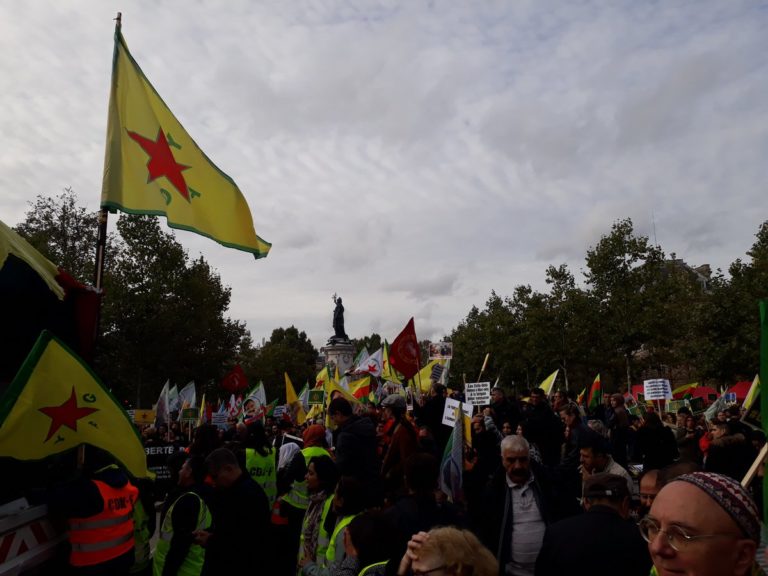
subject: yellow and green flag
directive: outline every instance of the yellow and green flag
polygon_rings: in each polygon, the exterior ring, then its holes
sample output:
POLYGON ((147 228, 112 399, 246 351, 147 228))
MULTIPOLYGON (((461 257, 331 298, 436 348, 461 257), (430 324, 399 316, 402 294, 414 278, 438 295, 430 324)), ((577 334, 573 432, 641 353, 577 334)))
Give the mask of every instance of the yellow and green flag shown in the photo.
POLYGON ((286 402, 293 415, 295 422, 299 425, 303 425, 306 420, 306 413, 296 393, 296 391, 286 371, 284 375, 286 390, 286 402))
POLYGON ((389 359, 389 347, 387 342, 385 341, 383 348, 382 359, 382 363, 381 380, 389 381, 399 383, 403 380, 401 377, 391 365, 389 359))
POLYGON ((419 389, 421 393, 428 393, 431 387, 432 381, 431 379, 433 370, 436 365, 440 365, 444 366, 447 360, 437 359, 429 362, 415 374, 413 378, 409 380, 408 385, 419 389))
POLYGON ((130 473, 137 477, 149 477, 144 449, 140 438, 129 416, 107 390, 88 366, 64 344, 49 332, 44 330, 13 381, 0 400, 0 455, 21 460, 39 460, 87 444, 108 452, 125 466, 130 473))
POLYGON ((101 206, 113 211, 118 210, 129 213, 165 216, 169 226, 207 236, 225 246, 253 253, 256 258, 266 257, 272 245, 256 235, 249 206, 234 181, 208 159, 162 100, 131 55, 118 26, 116 30, 101 206))

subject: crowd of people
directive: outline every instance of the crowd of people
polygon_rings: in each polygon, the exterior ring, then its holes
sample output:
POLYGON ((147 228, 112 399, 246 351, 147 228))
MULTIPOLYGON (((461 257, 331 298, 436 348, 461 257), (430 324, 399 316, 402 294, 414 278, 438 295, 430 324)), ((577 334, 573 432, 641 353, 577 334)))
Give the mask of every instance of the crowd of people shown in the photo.
MULTIPOLYGON (((493 387, 490 404, 476 411, 471 420, 471 442, 465 446, 461 497, 450 498, 438 488, 443 455, 453 429, 442 422, 448 390, 436 383, 411 409, 400 394, 387 395, 379 405, 353 405, 341 395, 329 401, 326 420, 297 424, 288 418, 230 422, 226 431, 207 424, 196 428, 188 444, 183 431, 147 429, 143 434, 147 445, 170 439, 181 447, 168 460, 173 486, 162 502, 154 557, 138 552, 155 526, 134 533, 134 548, 91 566, 89 574, 152 573, 156 576, 255 573, 285 576, 427 575, 491 576, 495 574, 515 576, 649 574, 743 575, 758 569, 754 556, 760 537, 760 516, 752 494, 739 484, 766 438, 741 422, 737 406, 718 414, 708 423, 683 408, 662 418, 653 411, 638 419, 626 411, 623 394, 606 395, 606 402, 588 414, 566 392, 558 391, 549 399, 542 389, 531 390, 524 401, 506 396, 504 389, 493 387)), ((111 486, 122 486, 113 476, 123 474, 112 467, 92 477, 111 476, 111 486)), ((761 493, 761 475, 753 483, 755 496, 761 493)))

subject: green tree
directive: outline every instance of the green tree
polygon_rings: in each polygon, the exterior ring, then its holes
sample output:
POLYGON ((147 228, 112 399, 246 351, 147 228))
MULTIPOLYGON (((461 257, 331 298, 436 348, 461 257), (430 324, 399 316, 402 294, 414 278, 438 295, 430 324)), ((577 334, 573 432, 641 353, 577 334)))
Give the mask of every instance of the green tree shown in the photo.
POLYGON ((75 192, 71 188, 67 188, 57 197, 47 197, 40 195, 31 203, 23 221, 15 227, 16 231, 26 239, 35 248, 51 261, 81 282, 90 284, 93 278, 97 229, 97 213, 87 211, 83 206, 78 206, 75 192))
POLYGON ((370 335, 359 339, 352 339, 351 341, 355 348, 355 355, 359 354, 365 347, 371 355, 374 353, 383 345, 383 341, 380 335, 374 332, 370 335))
POLYGON ((287 372, 298 393, 306 382, 313 382, 316 374, 315 363, 318 353, 304 331, 299 331, 294 325, 287 328, 278 328, 273 331, 269 341, 262 346, 253 362, 247 369, 247 374, 250 380, 254 382, 260 380, 264 382, 268 398, 276 398, 285 399, 284 373, 287 372))
POLYGON ((603 236, 597 244, 587 252, 586 261, 588 270, 585 274, 587 284, 598 303, 598 310, 605 338, 606 356, 610 358, 610 351, 615 351, 614 359, 620 362, 611 364, 615 378, 620 372, 619 366, 623 361, 626 386, 631 385, 633 355, 642 348, 662 319, 658 318, 653 308, 655 294, 652 287, 660 276, 664 261, 664 255, 661 249, 650 244, 647 237, 636 235, 630 218, 614 223, 609 234, 603 236))

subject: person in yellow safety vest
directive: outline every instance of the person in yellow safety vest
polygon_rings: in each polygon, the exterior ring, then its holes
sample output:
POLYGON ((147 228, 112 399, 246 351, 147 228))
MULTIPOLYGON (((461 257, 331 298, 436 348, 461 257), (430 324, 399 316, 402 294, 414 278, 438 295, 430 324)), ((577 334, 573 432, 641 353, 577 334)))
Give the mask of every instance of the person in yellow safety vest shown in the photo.
POLYGON ((308 492, 309 504, 303 520, 297 561, 300 567, 312 560, 317 562, 319 558, 324 558, 329 541, 328 532, 324 530, 323 524, 330 508, 333 495, 338 477, 337 471, 333 460, 328 456, 323 455, 314 457, 309 462, 305 478, 308 492))
POLYGON ((343 532, 345 555, 339 566, 333 569, 332 576, 385 576, 385 574, 393 574, 399 563, 399 558, 402 554, 395 526, 391 518, 379 510, 370 510, 356 515, 343 532))
POLYGON ((154 488, 153 480, 147 478, 135 480, 139 493, 139 497, 135 503, 133 516, 134 522, 134 539, 135 543, 134 554, 134 563, 129 572, 133 576, 149 576, 152 572, 152 562, 150 546, 150 541, 156 529, 156 517, 153 498, 154 488))
POLYGON ((327 546, 324 557, 319 557, 320 553, 318 548, 318 557, 315 562, 309 561, 304 563, 302 567, 302 575, 307 576, 330 576, 336 573, 346 556, 346 551, 344 543, 346 528, 357 515, 363 511, 367 498, 365 489, 358 479, 349 476, 339 478, 332 500, 332 513, 328 515, 321 527, 321 539, 323 534, 327 540, 327 546))
POLYGON ((133 517, 134 505, 139 495, 138 490, 130 481, 126 473, 113 463, 104 467, 105 458, 95 452, 90 459, 86 458, 86 473, 74 482, 55 487, 49 504, 52 514, 60 514, 67 518, 67 534, 71 548, 69 557, 70 573, 74 574, 126 576, 134 562, 134 526, 133 517))
POLYGON ((266 435, 263 424, 258 420, 247 425, 248 433, 246 440, 245 463, 247 472, 263 489, 268 499, 270 508, 274 505, 277 495, 277 478, 275 449, 271 447, 266 435))
POLYGON ((325 428, 321 425, 311 425, 304 431, 303 438, 305 447, 293 455, 288 464, 282 460, 282 454, 285 447, 281 448, 281 460, 279 464, 281 480, 290 483, 290 488, 280 501, 280 514, 289 520, 288 528, 284 532, 284 539, 277 544, 284 547, 278 556, 278 562, 285 562, 283 569, 277 571, 281 574, 295 571, 303 520, 308 503, 307 489, 305 480, 308 464, 311 458, 318 456, 331 456, 325 446, 325 428))
POLYGON ((204 459, 198 455, 186 459, 179 473, 178 487, 183 491, 172 503, 163 520, 153 560, 153 576, 199 576, 202 571, 206 550, 194 542, 193 532, 197 530, 205 530, 211 526, 212 517, 204 498, 209 498, 209 490, 204 484, 207 471, 204 459))

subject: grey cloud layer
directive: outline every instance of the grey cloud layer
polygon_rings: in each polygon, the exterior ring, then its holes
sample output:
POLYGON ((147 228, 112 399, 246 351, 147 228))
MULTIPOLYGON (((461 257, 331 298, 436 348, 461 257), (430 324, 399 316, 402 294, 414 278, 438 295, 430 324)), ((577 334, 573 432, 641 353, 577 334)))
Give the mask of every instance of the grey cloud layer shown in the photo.
MULTIPOLYGON (((458 323, 474 303, 481 306, 492 289, 507 295, 517 283, 542 287, 545 265, 567 262, 578 272, 586 249, 618 218, 633 217, 640 232, 652 233, 651 214, 662 246, 693 263, 723 266, 744 253, 764 218, 768 120, 765 28, 768 14, 759 3, 733 1, 578 3, 566 2, 241 2, 133 2, 124 7, 123 31, 133 54, 164 99, 208 155, 239 184, 250 203, 258 233, 275 245, 269 259, 257 262, 182 232, 177 236, 194 254, 202 252, 233 288, 232 316, 246 320, 257 340, 277 326, 296 324, 320 346, 330 334, 331 293, 344 295, 348 333, 358 337, 375 330, 391 339, 413 314, 420 338, 440 336, 458 323)), ((5 152, 0 157, 0 219, 15 225, 36 193, 54 194, 69 184, 95 209, 101 182, 113 19, 120 2, 83 1, 62 3, 0 3, 0 123, 5 152)))

